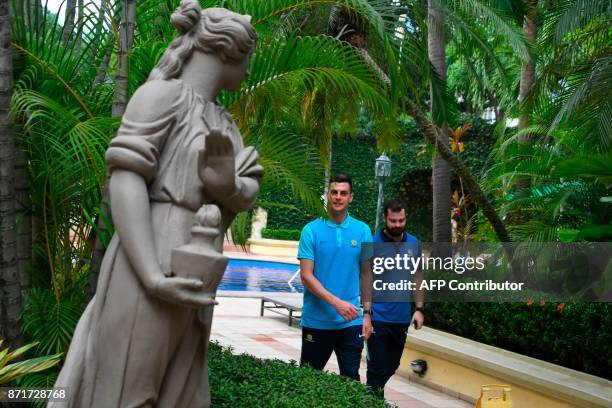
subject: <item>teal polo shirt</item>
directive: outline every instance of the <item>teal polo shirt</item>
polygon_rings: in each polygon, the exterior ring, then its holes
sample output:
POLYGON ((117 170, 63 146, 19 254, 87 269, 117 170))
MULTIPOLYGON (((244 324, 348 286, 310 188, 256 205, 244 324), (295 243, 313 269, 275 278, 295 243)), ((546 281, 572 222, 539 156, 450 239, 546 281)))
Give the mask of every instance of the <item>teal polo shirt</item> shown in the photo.
MULTIPOLYGON (((298 259, 307 259, 314 262, 314 275, 323 286, 327 290, 337 297, 359 308, 361 243, 366 242, 372 242, 372 235, 368 225, 348 215, 343 223, 339 225, 328 219, 320 218, 309 223, 302 229, 298 251, 298 259)), ((305 327, 320 329, 339 329, 362 324, 362 316, 347 323, 332 306, 304 288, 304 296, 301 325, 305 327)))
MULTIPOLYGON (((372 306, 373 314, 371 320, 389 323, 394 323, 409 324, 412 318, 411 299, 412 293, 405 294, 410 297, 406 302, 373 302, 372 306)), ((420 253, 420 245, 418 239, 412 235, 404 232, 402 242, 407 244, 400 247, 404 251, 412 250, 415 254, 414 256, 418 257, 420 253)), ((377 256, 395 256, 396 249, 391 246, 384 248, 379 246, 375 251, 377 256), (389 249, 393 253, 386 253, 389 249)), ((395 242, 390 239, 381 231, 372 238, 375 243, 390 243, 395 242)))

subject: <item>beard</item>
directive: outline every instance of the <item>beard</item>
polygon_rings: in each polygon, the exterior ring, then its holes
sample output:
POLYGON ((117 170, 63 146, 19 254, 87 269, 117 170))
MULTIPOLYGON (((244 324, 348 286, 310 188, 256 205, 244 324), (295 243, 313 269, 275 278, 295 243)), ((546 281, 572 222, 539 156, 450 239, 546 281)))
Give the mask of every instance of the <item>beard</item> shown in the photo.
POLYGON ((394 237, 398 237, 402 235, 404 231, 404 229, 402 228, 386 228, 386 232, 387 232, 389 236, 394 237))

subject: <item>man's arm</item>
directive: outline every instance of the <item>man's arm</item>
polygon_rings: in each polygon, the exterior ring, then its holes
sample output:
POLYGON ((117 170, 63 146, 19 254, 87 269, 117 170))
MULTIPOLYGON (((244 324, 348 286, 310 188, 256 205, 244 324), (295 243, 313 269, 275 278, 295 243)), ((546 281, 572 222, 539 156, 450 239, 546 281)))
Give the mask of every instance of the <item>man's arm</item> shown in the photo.
POLYGON ((359 316, 358 309, 352 304, 337 297, 327 290, 314 275, 314 261, 302 258, 300 261, 300 273, 302 284, 313 294, 333 306, 344 319, 346 321, 351 321, 355 319, 359 316))
MULTIPOLYGON (((424 279, 423 268, 418 268, 415 274, 415 280, 417 285, 417 289, 414 294, 414 300, 416 308, 424 308, 424 302, 425 292, 421 289, 421 285, 424 279)), ((411 325, 414 324, 416 329, 420 329, 424 323, 424 313, 420 311, 415 311, 411 321, 411 325)), ((420 256, 420 250, 418 255, 420 256)))
MULTIPOLYGON (((360 275, 361 295, 361 299, 364 310, 372 310, 372 259, 367 259, 360 262, 360 275)), ((369 338, 373 330, 371 320, 373 316, 364 313, 363 318, 362 334, 365 340, 369 338)))

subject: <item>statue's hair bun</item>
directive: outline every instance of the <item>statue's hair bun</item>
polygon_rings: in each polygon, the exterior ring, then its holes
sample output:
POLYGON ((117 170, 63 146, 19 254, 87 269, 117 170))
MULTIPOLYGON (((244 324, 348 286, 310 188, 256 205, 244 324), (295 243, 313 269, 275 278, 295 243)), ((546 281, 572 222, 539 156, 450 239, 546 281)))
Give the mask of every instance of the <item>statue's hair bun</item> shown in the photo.
POLYGON ((182 0, 178 8, 174 12, 171 17, 171 22, 173 26, 183 34, 191 30, 199 23, 201 16, 201 8, 197 0, 182 0))

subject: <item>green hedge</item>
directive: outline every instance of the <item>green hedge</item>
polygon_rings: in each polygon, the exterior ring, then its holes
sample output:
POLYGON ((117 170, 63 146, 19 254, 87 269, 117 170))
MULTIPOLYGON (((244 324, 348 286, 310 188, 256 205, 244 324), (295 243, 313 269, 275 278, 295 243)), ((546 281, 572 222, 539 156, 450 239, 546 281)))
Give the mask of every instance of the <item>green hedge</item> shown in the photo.
POLYGON ((254 407, 258 406, 295 408, 310 407, 390 407, 383 400, 373 396, 365 385, 353 380, 305 367, 299 368, 295 362, 288 363, 278 360, 262 360, 249 355, 233 355, 230 349, 224 348, 212 341, 209 345, 209 366, 212 406, 233 408, 238 407, 254 407))
MULTIPOLYGON (((423 242, 431 241, 432 227, 432 202, 431 167, 433 147, 426 142, 416 125, 410 118, 402 122, 405 133, 398 151, 387 153, 392 162, 392 176, 385 186, 385 198, 400 197, 406 202, 408 208, 407 231, 416 236, 423 242)), ((369 135, 363 135, 353 138, 343 138, 334 141, 332 171, 348 173, 353 179, 355 190, 355 197, 350 207, 351 214, 369 224, 374 230, 378 190, 378 183, 374 176, 374 160, 381 154, 377 149, 375 139, 369 135)), ((478 175, 484 167, 494 142, 492 126, 481 119, 466 117, 460 123, 472 122, 473 126, 462 139, 466 150, 461 154, 461 158, 474 174, 478 175)), ((460 190, 459 180, 451 176, 451 188, 460 190)))
POLYGON ((553 363, 612 380, 612 350, 610 346, 612 342, 612 303, 571 303, 565 304, 536 302, 531 303, 431 303, 427 305, 427 326, 443 330, 464 337, 553 363))
MULTIPOLYGON (((276 202, 291 205, 291 208, 284 208, 276 206, 261 205, 268 211, 267 227, 271 229, 297 229, 301 230, 302 227, 315 218, 315 215, 310 214, 304 210, 303 205, 295 200, 288 189, 284 189, 278 188, 278 189, 263 191, 257 199, 261 202, 276 202)), ((323 180, 321 180, 321 189, 323 186, 323 180)))
MULTIPOLYGON (((404 131, 401 144, 397 151, 387 153, 393 163, 392 176, 385 186, 385 198, 399 196, 405 200, 408 206, 407 230, 424 241, 431 241, 432 221, 431 161, 433 149, 425 140, 412 120, 405 120, 402 124, 404 131)), ((375 137, 366 133, 356 136, 345 136, 334 139, 333 146, 332 172, 345 172, 353 178, 354 184, 355 198, 350 207, 351 214, 367 223, 374 230, 378 188, 378 183, 374 176, 374 161, 380 154, 377 148, 375 137)), ((294 208, 268 207, 268 227, 272 229, 300 229, 316 216, 304 211, 300 203, 296 203, 287 190, 278 189, 273 191, 265 191, 260 197, 260 201, 280 202, 294 205, 294 208)), ((479 119, 465 117, 461 123, 472 122, 474 127, 463 137, 465 150, 461 157, 469 168, 477 175, 481 172, 493 144, 492 126, 479 119)), ((452 178, 452 189, 459 189, 459 181, 452 178)), ((321 180, 321 194, 324 186, 321 180)))
POLYGON ((265 228, 261 231, 263 239, 264 238, 282 240, 299 241, 301 232, 301 230, 295 229, 276 229, 265 228))

